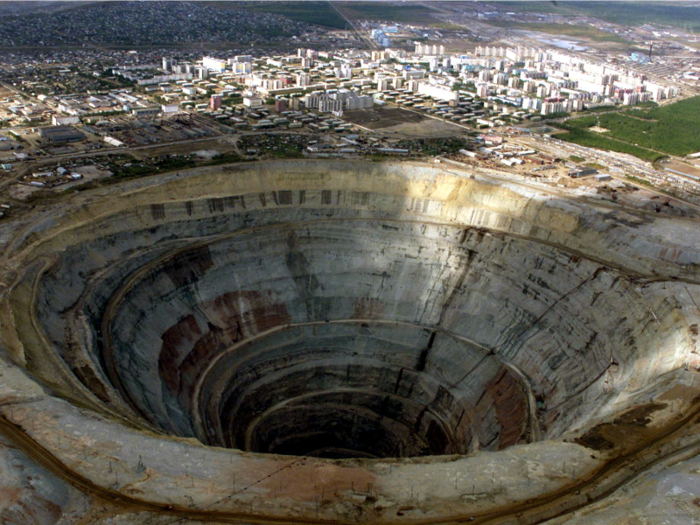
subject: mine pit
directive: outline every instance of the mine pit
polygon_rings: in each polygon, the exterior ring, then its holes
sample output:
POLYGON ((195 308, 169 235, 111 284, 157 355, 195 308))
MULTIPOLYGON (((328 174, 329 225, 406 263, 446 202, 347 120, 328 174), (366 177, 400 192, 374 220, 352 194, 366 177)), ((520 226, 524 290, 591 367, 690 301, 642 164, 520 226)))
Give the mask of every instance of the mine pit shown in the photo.
MULTIPOLYGON (((541 187, 496 181, 487 175, 415 163, 299 162, 250 163, 154 177, 124 184, 119 195, 102 188, 76 198, 73 204, 42 216, 16 241, 12 254, 12 284, 1 310, 14 320, 15 333, 3 335, 17 362, 58 399, 145 436, 205 445, 202 454, 253 453, 261 473, 284 457, 303 457, 339 471, 333 485, 341 501, 345 461, 373 472, 370 482, 390 493, 397 488, 374 471, 381 461, 425 461, 425 469, 455 468, 454 460, 515 448, 525 454, 555 441, 587 457, 592 451, 615 454, 614 422, 648 431, 670 419, 669 402, 651 405, 651 399, 677 385, 696 349, 698 314, 692 296, 697 293, 697 233, 690 222, 668 237, 668 219, 641 210, 618 212, 604 204, 566 198, 541 187), (653 406, 640 422, 617 418, 641 405, 653 406)), ((392 501, 412 502, 394 492, 392 501)))

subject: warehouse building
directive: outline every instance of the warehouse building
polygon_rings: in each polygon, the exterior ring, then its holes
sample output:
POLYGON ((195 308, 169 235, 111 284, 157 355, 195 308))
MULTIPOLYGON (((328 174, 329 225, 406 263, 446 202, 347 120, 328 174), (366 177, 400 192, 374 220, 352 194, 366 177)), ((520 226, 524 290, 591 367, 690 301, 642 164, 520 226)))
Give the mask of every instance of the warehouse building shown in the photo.
POLYGON ((81 141, 86 139, 85 135, 77 129, 70 127, 57 127, 53 128, 40 128, 40 137, 47 142, 52 143, 60 143, 81 141))

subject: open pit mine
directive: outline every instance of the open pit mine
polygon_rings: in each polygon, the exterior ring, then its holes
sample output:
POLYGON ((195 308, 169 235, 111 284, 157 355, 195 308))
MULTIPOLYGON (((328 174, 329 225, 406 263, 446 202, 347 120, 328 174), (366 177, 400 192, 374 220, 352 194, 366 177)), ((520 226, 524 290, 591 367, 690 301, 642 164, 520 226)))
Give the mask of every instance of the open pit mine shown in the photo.
POLYGON ((700 230, 695 210, 678 208, 675 215, 628 207, 596 196, 443 163, 319 161, 278 161, 242 164, 159 175, 75 193, 34 207, 29 214, 3 222, 0 318, 0 467, 5 519, 12 523, 334 523, 561 522, 610 496, 622 486, 700 452, 696 377, 700 290, 700 230))

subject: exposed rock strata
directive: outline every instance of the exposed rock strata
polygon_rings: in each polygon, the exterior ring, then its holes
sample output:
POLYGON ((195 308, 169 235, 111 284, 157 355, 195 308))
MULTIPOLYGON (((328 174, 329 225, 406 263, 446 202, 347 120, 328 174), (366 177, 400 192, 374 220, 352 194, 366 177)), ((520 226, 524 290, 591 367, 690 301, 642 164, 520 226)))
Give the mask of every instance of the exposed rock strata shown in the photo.
POLYGON ((14 246, 7 267, 19 274, 3 301, 5 346, 15 359, 64 397, 141 428, 199 440, 205 444, 260 452, 363 458, 454 454, 503 449, 515 444, 575 436, 613 414, 648 399, 653 389, 667 386, 674 372, 696 359, 699 238, 694 220, 670 220, 565 198, 538 187, 504 183, 421 165, 408 164, 279 162, 237 166, 127 184, 123 194, 100 190, 34 224, 14 246))

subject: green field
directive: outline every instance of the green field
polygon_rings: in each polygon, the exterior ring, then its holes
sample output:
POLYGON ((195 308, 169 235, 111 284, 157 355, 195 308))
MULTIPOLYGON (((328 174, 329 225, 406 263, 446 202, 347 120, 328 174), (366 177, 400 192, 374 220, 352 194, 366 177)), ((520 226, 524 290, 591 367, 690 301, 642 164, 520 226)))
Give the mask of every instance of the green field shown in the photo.
POLYGON ((605 135, 574 127, 569 128, 565 125, 561 126, 568 130, 567 132, 555 135, 556 138, 581 145, 582 146, 596 148, 623 153, 631 154, 643 160, 654 162, 665 155, 656 152, 605 136, 605 135))
POLYGON ((434 22, 439 22, 439 20, 434 19, 432 15, 435 11, 422 5, 403 3, 400 5, 394 5, 389 3, 367 2, 345 2, 337 4, 338 6, 349 19, 360 19, 379 20, 406 23, 419 23, 428 24, 434 22))
MULTIPOLYGON (((641 25, 647 23, 664 24, 683 28, 692 32, 700 32, 700 5, 687 3, 635 2, 582 1, 552 2, 512 1, 495 3, 501 12, 540 13, 549 13, 565 15, 585 15, 624 25, 641 25)), ((442 22, 432 16, 435 11, 425 5, 406 3, 401 4, 372 2, 341 2, 336 4, 349 19, 368 19, 409 23, 438 24, 442 22)), ((252 11, 279 14, 294 20, 336 28, 345 29, 347 23, 328 2, 304 1, 291 2, 267 1, 241 4, 241 8, 252 11)), ((601 41, 620 42, 620 37, 592 27, 563 24, 523 24, 523 29, 547 32, 581 38, 590 38, 601 41)), ((507 27, 517 28, 519 24, 512 24, 507 27)))
POLYGON ((312 1, 308 2, 303 1, 299 2, 284 2, 270 1, 268 2, 259 2, 241 5, 241 7, 249 11, 269 13, 282 15, 293 20, 340 29, 346 29, 347 23, 339 13, 327 2, 316 2, 312 1))
MULTIPOLYGON (((388 3, 370 2, 342 2, 335 5, 351 20, 380 20, 389 22, 439 24, 446 25, 439 20, 432 17, 433 10, 422 5, 408 4, 396 5, 388 3)), ((277 14, 282 15, 294 20, 335 28, 346 29, 348 25, 347 21, 339 14, 329 2, 307 1, 288 2, 276 1, 266 1, 246 4, 241 4, 242 8, 250 11, 277 14)))
POLYGON ((595 27, 588 25, 579 25, 547 23, 519 23, 504 21, 490 21, 489 23, 498 27, 548 33, 558 35, 579 38, 584 38, 596 41, 600 41, 622 43, 626 41, 616 34, 601 30, 595 27))
POLYGON ((539 13, 566 14, 568 11, 563 7, 553 2, 533 1, 502 1, 497 4, 501 11, 509 11, 523 13, 539 13))
POLYGON ((575 1, 557 2, 505 1, 496 3, 500 11, 508 11, 526 13, 542 13, 584 15, 593 17, 617 24, 638 26, 649 23, 680 27, 692 32, 700 31, 700 5, 696 2, 651 2, 575 1))
POLYGON ((572 10, 610 22, 622 25, 641 25, 649 23, 669 25, 680 27, 693 32, 700 30, 700 7, 697 3, 683 2, 598 2, 576 1, 565 4, 573 9, 572 10))
POLYGON ((619 113, 606 113, 598 115, 591 115, 566 121, 562 126, 571 133, 561 134, 560 138, 583 145, 602 147, 616 151, 631 153, 646 160, 653 160, 662 156, 658 152, 673 155, 682 156, 700 151, 700 97, 694 97, 667 106, 644 109, 634 109, 619 113), (591 126, 599 126, 610 131, 603 134, 588 131, 591 126), (632 153, 628 146, 634 148, 637 153, 632 153))

